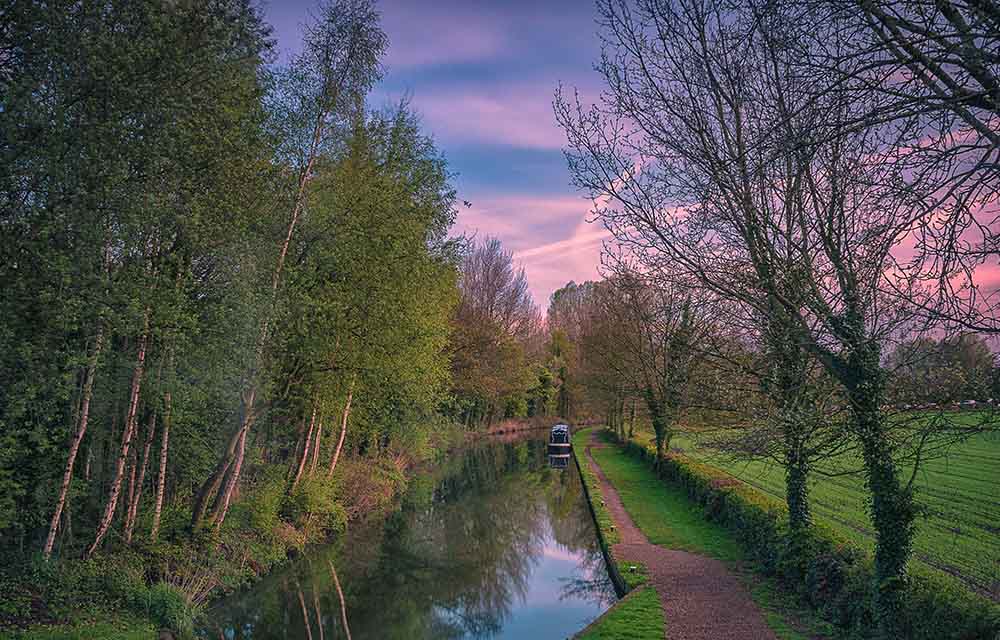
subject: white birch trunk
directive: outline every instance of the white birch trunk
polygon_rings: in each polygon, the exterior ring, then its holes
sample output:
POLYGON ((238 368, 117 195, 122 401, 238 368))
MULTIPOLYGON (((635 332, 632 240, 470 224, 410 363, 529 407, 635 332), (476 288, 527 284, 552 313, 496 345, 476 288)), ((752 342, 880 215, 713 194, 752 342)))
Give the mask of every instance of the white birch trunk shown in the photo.
MULTIPOLYGON (((104 338, 104 331, 102 326, 98 331, 92 353, 88 363, 83 387, 81 407, 76 431, 70 445, 62 483, 44 548, 44 556, 46 560, 50 558, 53 548, 56 534, 71 482, 75 461, 82 441, 86 433, 89 419, 89 412, 95 375, 100 354, 103 348, 104 338)), ((87 477, 89 477, 89 449, 88 451, 87 477)))

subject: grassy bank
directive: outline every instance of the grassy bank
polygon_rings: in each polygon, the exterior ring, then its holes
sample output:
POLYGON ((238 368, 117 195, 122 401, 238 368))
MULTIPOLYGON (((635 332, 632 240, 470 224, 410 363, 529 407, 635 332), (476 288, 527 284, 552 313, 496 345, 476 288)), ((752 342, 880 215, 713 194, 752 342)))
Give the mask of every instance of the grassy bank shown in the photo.
POLYGON ((658 640, 664 638, 665 628, 659 597, 651 587, 645 587, 632 592, 618 603, 603 616, 577 636, 577 640, 658 640))
POLYGON ((38 553, 11 558, 0 569, 0 638, 22 640, 60 639, 125 640, 154 638, 158 630, 169 630, 176 638, 192 638, 195 619, 213 599, 249 585, 302 552, 309 545, 322 543, 342 534, 352 521, 380 516, 393 510, 413 475, 423 473, 446 450, 453 450, 464 441, 460 434, 442 446, 401 468, 395 458, 343 460, 333 478, 320 474, 306 478, 291 492, 283 465, 262 466, 247 482, 221 528, 190 529, 191 510, 183 503, 165 507, 159 539, 151 542, 146 534, 149 523, 140 519, 132 545, 113 539, 106 550, 84 560, 80 549, 61 549, 61 554, 47 562, 38 553))

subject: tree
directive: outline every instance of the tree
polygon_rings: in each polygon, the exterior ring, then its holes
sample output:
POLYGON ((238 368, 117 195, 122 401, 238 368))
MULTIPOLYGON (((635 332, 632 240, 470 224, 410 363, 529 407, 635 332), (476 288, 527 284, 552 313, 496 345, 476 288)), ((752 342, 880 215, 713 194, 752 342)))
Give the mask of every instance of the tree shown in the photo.
MULTIPOLYGON (((349 125, 351 116, 380 75, 380 58, 386 46, 386 37, 381 28, 379 15, 370 0, 339 0, 322 4, 315 22, 305 27, 302 51, 287 68, 279 73, 268 106, 273 118, 271 126, 278 140, 275 158, 288 169, 288 220, 272 272, 271 295, 277 297, 289 249, 304 208, 307 191, 317 159, 342 149, 344 127, 349 125)), ((257 416, 258 390, 257 371, 272 328, 271 311, 262 318, 256 350, 258 355, 248 375, 246 388, 242 391, 239 425, 233 432, 221 457, 199 491, 192 517, 192 526, 199 526, 203 522, 211 503, 216 505, 208 519, 213 523, 224 517, 233 491, 239 481, 247 435, 257 416)))
POLYGON ((510 400, 523 399, 531 384, 528 368, 527 349, 539 330, 540 318, 531 296, 524 270, 515 268, 512 255, 496 238, 488 238, 480 244, 473 244, 462 261, 459 282, 459 300, 454 319, 452 376, 461 406, 462 419, 467 425, 484 421, 488 424, 507 413, 506 406, 510 400))
POLYGON ((901 590, 911 549, 916 512, 911 487, 898 477, 896 426, 883 412, 886 378, 881 356, 895 332, 919 312, 898 294, 912 289, 916 275, 898 268, 893 252, 924 219, 929 193, 896 188, 903 182, 902 165, 893 161, 909 131, 863 118, 873 107, 862 96, 826 90, 842 76, 843 69, 819 70, 808 64, 816 41, 831 50, 847 47, 841 22, 815 24, 792 8, 753 3, 637 2, 610 0, 600 4, 602 29, 608 45, 599 66, 610 91, 602 101, 587 110, 576 101, 557 96, 557 116, 567 132, 569 167, 576 183, 596 200, 596 214, 648 275, 682 272, 719 296, 746 305, 766 320, 761 333, 776 329, 815 358, 843 389, 850 413, 848 427, 862 454, 876 533, 877 608, 881 632, 887 637, 898 635, 901 590))
POLYGON ((49 555, 75 496, 102 503, 112 518, 117 506, 98 490, 105 482, 120 489, 128 472, 123 468, 93 484, 75 480, 78 453, 85 456, 88 481, 91 460, 107 471, 112 455, 131 461, 129 429, 154 401, 139 360, 156 359, 166 327, 181 314, 177 294, 194 277, 188 269, 218 248, 221 228, 235 229, 258 212, 241 200, 256 201, 264 173, 260 171, 259 67, 268 47, 266 30, 255 11, 241 2, 212 2, 211 11, 150 1, 86 7, 19 3, 4 10, 2 73, 0 201, 0 248, 6 312, 2 324, 4 390, 0 405, 0 422, 11 445, 1 466, 16 469, 17 484, 9 494, 19 512, 20 536, 34 536, 44 522, 49 526, 42 550, 49 555), (118 375, 125 359, 130 373, 118 375), (113 433, 122 416, 123 432, 113 433), (50 477, 57 468, 62 482, 50 477))
POLYGON ((661 460, 669 449, 675 426, 688 404, 695 370, 699 363, 698 345, 705 341, 708 324, 694 292, 678 283, 666 286, 662 281, 653 287, 639 274, 620 264, 615 277, 605 282, 609 285, 606 295, 600 299, 601 311, 614 326, 618 327, 616 347, 622 351, 626 365, 632 372, 634 386, 645 402, 655 434, 657 458, 661 460))
POLYGON ((919 337, 901 343, 890 353, 886 365, 891 374, 890 393, 898 405, 923 406, 930 404, 944 405, 969 400, 984 402, 991 397, 990 387, 995 358, 985 341, 976 334, 960 333, 938 341, 928 337, 919 337))

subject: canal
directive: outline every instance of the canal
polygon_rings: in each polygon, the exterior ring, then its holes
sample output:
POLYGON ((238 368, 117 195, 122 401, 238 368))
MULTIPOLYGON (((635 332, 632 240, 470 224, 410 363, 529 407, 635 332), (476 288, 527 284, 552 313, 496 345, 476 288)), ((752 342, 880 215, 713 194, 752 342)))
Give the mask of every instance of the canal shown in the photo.
POLYGON ((562 470, 549 465, 544 431, 509 440, 490 439, 451 456, 442 466, 412 478, 398 510, 389 516, 354 525, 337 544, 310 550, 285 569, 271 574, 250 588, 222 600, 207 611, 198 634, 203 638, 324 640, 478 638, 558 639, 572 636, 609 607, 616 600, 574 463, 562 470))

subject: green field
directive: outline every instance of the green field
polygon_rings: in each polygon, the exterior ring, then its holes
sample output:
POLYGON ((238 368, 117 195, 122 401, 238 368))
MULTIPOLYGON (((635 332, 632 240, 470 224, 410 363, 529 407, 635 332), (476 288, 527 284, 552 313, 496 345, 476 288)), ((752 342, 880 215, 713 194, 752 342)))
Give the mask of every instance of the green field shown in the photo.
MULTIPOLYGON (((1000 598, 1000 433, 978 435, 963 443, 953 446, 946 456, 926 461, 915 482, 918 502, 925 508, 918 521, 918 531, 915 541, 915 556, 918 561, 958 577, 975 589, 996 599, 1000 598)), ((825 477, 814 475, 809 489, 814 519, 872 549, 874 541, 865 501, 866 492, 861 476, 825 477)), ((724 470, 761 491, 784 499, 784 481, 782 469, 771 461, 736 461, 699 447, 693 437, 678 435, 672 442, 674 448, 697 460, 724 470)))

